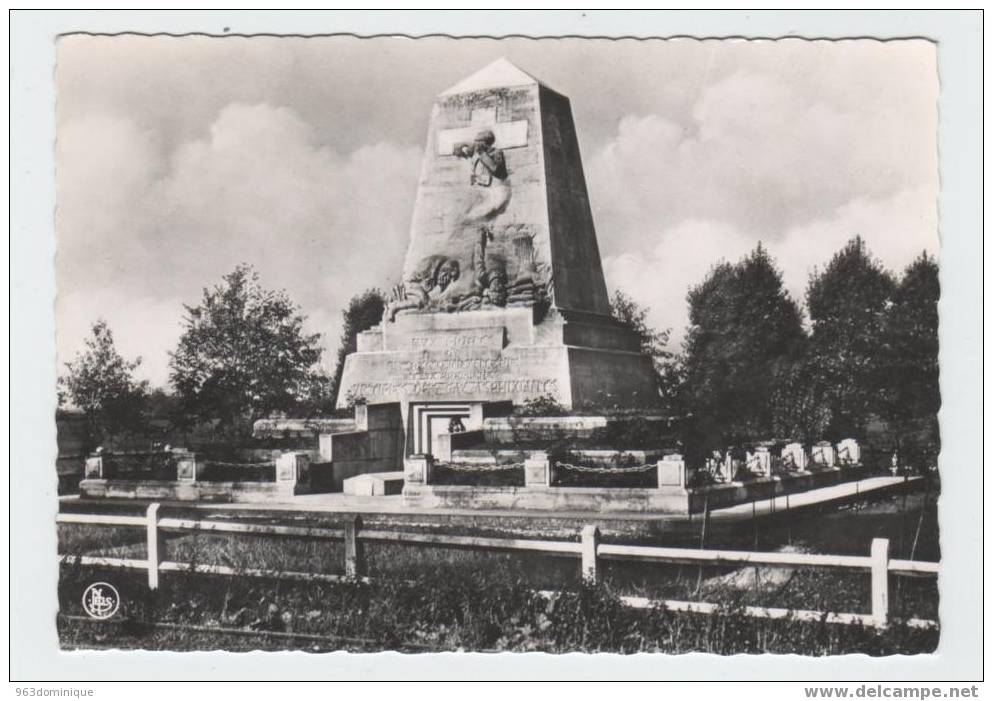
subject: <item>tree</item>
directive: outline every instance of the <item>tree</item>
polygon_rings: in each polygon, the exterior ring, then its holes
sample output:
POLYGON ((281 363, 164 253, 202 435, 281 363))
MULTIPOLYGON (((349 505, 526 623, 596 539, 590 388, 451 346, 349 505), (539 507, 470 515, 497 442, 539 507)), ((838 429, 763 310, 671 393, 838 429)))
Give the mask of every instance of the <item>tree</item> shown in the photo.
POLYGON ((831 437, 864 436, 869 419, 878 410, 882 387, 880 350, 883 344, 887 310, 895 289, 894 279, 869 253, 862 238, 856 235, 837 253, 822 272, 814 272, 807 288, 807 304, 811 320, 811 357, 818 374, 813 380, 821 401, 830 413, 828 432, 831 437))
POLYGON ((678 396, 681 379, 678 358, 668 348, 670 329, 660 331, 650 326, 647 320, 649 309, 642 307, 622 291, 616 290, 611 301, 611 310, 613 318, 637 337, 639 341, 641 353, 652 360, 657 378, 658 387, 654 388, 660 396, 663 409, 672 414, 679 413, 678 396))
POLYGON ((781 274, 760 243, 753 252, 736 264, 722 263, 713 268, 703 282, 688 292, 690 323, 684 345, 685 382, 684 401, 690 414, 685 442, 700 451, 733 443, 770 438, 774 430, 774 394, 782 378, 800 357, 804 336, 800 310, 784 289, 781 274))
POLYGON ((892 297, 892 304, 885 318, 882 379, 882 415, 894 431, 901 446, 914 450, 937 447, 938 437, 937 413, 940 407, 938 352, 939 348, 937 307, 940 294, 939 270, 936 261, 923 252, 906 270, 892 297))
POLYGON ((195 306, 185 305, 184 330, 176 350, 170 354, 170 380, 177 393, 184 415, 206 421, 217 421, 220 428, 238 433, 250 432, 254 420, 273 413, 291 411, 306 397, 322 354, 318 334, 306 334, 303 329, 305 318, 284 292, 265 289, 260 284, 258 274, 250 266, 240 265, 212 289, 204 289, 201 303, 195 306))
POLYGON ((66 374, 58 379, 60 405, 69 404, 82 411, 86 418, 88 450, 120 433, 139 431, 143 424, 143 412, 147 398, 147 381, 136 380, 134 375, 141 362, 140 357, 130 361, 123 358, 116 349, 112 332, 106 321, 100 319, 91 325, 91 335, 85 342, 85 349, 66 365, 66 374))
POLYGON ((343 312, 343 324, 335 371, 331 388, 331 405, 332 410, 335 405, 344 369, 345 357, 357 350, 357 337, 360 332, 367 330, 381 322, 384 311, 385 300, 381 291, 377 289, 369 289, 361 294, 352 297, 347 308, 343 312))

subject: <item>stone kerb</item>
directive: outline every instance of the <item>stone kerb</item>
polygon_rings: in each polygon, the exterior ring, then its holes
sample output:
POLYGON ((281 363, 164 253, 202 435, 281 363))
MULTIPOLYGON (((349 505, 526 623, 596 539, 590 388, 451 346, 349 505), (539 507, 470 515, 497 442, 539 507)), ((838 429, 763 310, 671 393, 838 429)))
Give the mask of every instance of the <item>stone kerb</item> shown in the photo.
POLYGON ((551 485, 551 464, 547 452, 543 451, 532 451, 524 461, 525 481, 525 487, 529 489, 548 489, 551 485))

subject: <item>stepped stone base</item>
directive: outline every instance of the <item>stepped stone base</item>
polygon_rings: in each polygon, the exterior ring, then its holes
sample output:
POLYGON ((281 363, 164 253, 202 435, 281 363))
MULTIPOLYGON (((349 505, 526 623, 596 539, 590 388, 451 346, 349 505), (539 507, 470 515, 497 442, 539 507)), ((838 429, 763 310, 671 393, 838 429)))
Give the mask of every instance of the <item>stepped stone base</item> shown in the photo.
POLYGON ((343 483, 343 493, 351 496, 382 496, 397 495, 402 493, 404 482, 404 472, 392 472, 365 474, 345 479, 343 483))
POLYGON ((532 308, 512 308, 445 314, 403 314, 359 335, 358 351, 347 357, 337 404, 342 408, 359 399, 370 404, 425 402, 511 402, 518 406, 529 400, 550 397, 566 408, 620 405, 650 408, 658 400, 651 361, 639 354, 637 339, 609 317, 552 310, 538 321, 532 308))

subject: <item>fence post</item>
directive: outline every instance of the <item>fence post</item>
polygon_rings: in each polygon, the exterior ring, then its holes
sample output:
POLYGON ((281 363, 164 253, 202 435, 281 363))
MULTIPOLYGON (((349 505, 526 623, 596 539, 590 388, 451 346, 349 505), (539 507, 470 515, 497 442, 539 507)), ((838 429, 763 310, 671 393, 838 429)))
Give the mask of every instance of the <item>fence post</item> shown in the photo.
POLYGON ((596 583, 598 579, 597 547, 599 542, 600 534, 598 527, 595 525, 587 525, 583 527, 581 534, 581 571, 583 579, 590 583, 596 583))
POLYGON ((345 559, 345 573, 347 577, 355 578, 364 576, 366 568, 364 546, 357 537, 362 525, 361 516, 355 515, 345 523, 344 539, 345 559))
POLYGON ((163 559, 165 548, 164 538, 158 528, 158 512, 160 503, 153 503, 148 506, 146 514, 147 524, 147 574, 148 586, 150 590, 156 590, 159 585, 159 566, 163 559))
POLYGON ((876 627, 885 627, 888 622, 888 576, 889 540, 884 538, 876 538, 872 540, 871 551, 871 594, 872 598, 871 611, 876 627))

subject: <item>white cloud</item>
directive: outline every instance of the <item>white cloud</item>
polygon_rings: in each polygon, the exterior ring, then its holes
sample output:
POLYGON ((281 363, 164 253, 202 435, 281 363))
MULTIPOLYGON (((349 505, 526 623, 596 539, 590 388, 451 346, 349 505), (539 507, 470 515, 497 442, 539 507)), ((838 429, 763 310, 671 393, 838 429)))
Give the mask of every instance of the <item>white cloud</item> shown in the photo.
POLYGON ((676 344, 681 340, 687 322, 686 293, 719 260, 737 261, 762 241, 783 270, 785 285, 794 298, 802 302, 810 271, 823 264, 854 235, 861 234, 874 254, 897 273, 924 249, 937 253, 937 157, 933 114, 904 120, 897 100, 827 100, 800 81, 753 71, 736 71, 701 90, 688 121, 681 124, 657 114, 623 117, 614 138, 592 156, 587 172, 608 285, 622 289, 652 309, 651 318, 659 327, 671 327, 676 344))
POLYGON ((316 143, 311 127, 289 109, 262 104, 231 104, 220 111, 205 138, 184 142, 167 155, 156 150, 153 138, 122 117, 82 120, 65 125, 60 141, 59 284, 63 293, 58 304, 60 362, 73 355, 92 319, 107 317, 121 346, 137 335, 150 379, 165 383, 165 358, 177 335, 157 332, 175 326, 181 314, 180 301, 197 302, 202 287, 214 284, 241 261, 257 266, 267 286, 284 288, 311 318, 310 327, 325 334, 330 352, 337 346, 341 309, 352 295, 372 285, 386 286, 399 272, 406 247, 410 214, 420 155, 419 149, 387 143, 360 146, 344 155, 316 143))
POLYGON ((586 171, 603 251, 610 256, 639 248, 643 234, 665 230, 689 219, 725 221, 754 239, 777 240, 795 227, 819 221, 855 199, 878 200, 910 188, 927 187, 937 194, 937 158, 935 129, 921 133, 919 123, 913 127, 897 113, 873 103, 832 104, 810 96, 799 83, 755 72, 737 72, 703 89, 694 106, 690 121, 682 125, 660 114, 630 115, 620 120, 615 138, 594 154, 586 171))

